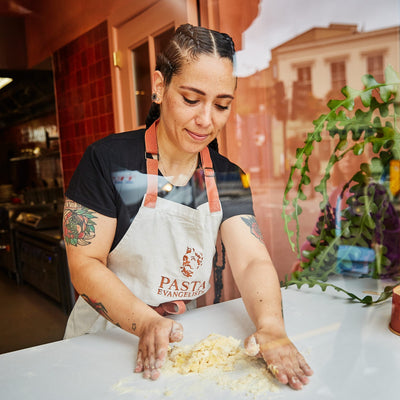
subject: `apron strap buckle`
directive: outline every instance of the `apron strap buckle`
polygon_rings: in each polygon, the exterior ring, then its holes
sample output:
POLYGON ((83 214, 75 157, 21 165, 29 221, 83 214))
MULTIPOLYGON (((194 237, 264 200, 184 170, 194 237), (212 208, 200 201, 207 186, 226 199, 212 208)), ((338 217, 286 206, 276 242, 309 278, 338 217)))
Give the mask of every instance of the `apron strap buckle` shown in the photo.
POLYGON ((211 167, 203 167, 204 172, 204 176, 208 178, 214 178, 215 176, 215 172, 213 168, 211 167))

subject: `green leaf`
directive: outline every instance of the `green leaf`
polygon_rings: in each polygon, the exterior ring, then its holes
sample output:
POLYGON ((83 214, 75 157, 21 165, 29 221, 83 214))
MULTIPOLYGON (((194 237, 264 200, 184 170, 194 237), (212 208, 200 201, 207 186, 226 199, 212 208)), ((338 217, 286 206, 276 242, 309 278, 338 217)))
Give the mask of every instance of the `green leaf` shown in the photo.
POLYGON ((362 301, 363 303, 368 305, 372 304, 373 300, 372 296, 368 295, 366 296, 362 299, 362 301))
POLYGON ((375 221, 374 221, 370 215, 367 215, 366 219, 365 217, 365 224, 368 228, 373 229, 375 229, 376 225, 375 221))
POLYGON ((314 187, 314 190, 317 192, 321 193, 323 192, 325 187, 323 182, 320 182, 319 184, 314 187))
POLYGON ((362 91, 354 89, 348 86, 345 86, 341 91, 344 96, 348 99, 353 99, 353 100, 360 95, 362 91))
POLYGON ((372 97, 372 90, 368 90, 368 91, 361 93, 360 97, 363 105, 366 107, 369 107, 371 103, 372 97))
POLYGON ((298 198, 301 200, 303 200, 303 201, 307 199, 307 197, 304 193, 304 192, 299 190, 298 194, 298 198))
POLYGON ((309 185, 311 182, 311 180, 309 176, 308 175, 304 175, 302 178, 302 181, 304 185, 309 185))
MULTIPOLYGON (((379 106, 379 110, 382 117, 387 117, 389 114, 389 108, 387 104, 384 103, 379 106)), ((384 96, 388 95, 388 99, 385 101, 388 101, 390 97, 391 93, 392 92, 384 94, 386 95, 384 96)), ((381 95, 382 97, 382 93, 381 91, 381 95)), ((381 89, 383 89, 382 87, 381 89)))
POLYGON ((327 105, 331 110, 335 110, 342 105, 343 101, 344 100, 330 100, 327 104, 327 105))
POLYGON ((337 151, 338 150, 342 150, 346 148, 348 144, 347 138, 340 140, 336 146, 337 151))
POLYGON ((357 172, 357 173, 353 175, 352 180, 356 182, 363 183, 365 182, 365 178, 364 174, 360 171, 357 172))
MULTIPOLYGON (((316 128, 317 129, 321 129, 327 118, 327 115, 325 114, 321 114, 317 119, 313 120, 313 124, 316 128)), ((314 134, 310 133, 309 136, 311 136, 314 134)))
POLYGON ((374 88, 379 85, 378 83, 372 75, 368 74, 367 74, 363 76, 362 77, 361 79, 366 89, 374 88))
POLYGON ((312 152, 313 148, 312 142, 308 142, 305 146, 304 148, 304 152, 306 156, 310 156, 312 152))
POLYGON ((353 154, 355 154, 357 156, 362 155, 364 151, 365 142, 361 142, 356 144, 353 146, 353 154))
POLYGON ((395 85, 400 85, 400 78, 398 74, 393 68, 391 65, 388 65, 385 69, 385 82, 386 84, 395 85))

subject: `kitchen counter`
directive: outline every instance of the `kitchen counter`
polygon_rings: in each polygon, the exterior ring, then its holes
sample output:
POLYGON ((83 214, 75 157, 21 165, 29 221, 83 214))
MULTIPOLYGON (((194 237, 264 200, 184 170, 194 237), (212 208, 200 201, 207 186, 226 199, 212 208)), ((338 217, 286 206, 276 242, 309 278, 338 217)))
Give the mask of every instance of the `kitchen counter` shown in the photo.
MULTIPOLYGON (((0 356, 0 397, 8 400, 49 399, 163 399, 167 398, 182 399, 283 399, 353 399, 374 400, 388 396, 395 396, 399 388, 396 375, 400 368, 400 337, 388 329, 391 313, 391 298, 384 303, 367 307, 349 301, 347 297, 329 288, 324 292, 315 287, 311 289, 304 286, 301 290, 291 287, 282 291, 285 319, 288 334, 314 370, 310 383, 300 391, 295 391, 281 384, 277 393, 270 392, 257 396, 234 392, 210 382, 204 382, 199 376, 161 376, 158 381, 144 380, 141 375, 133 373, 137 348, 137 338, 117 328, 102 333, 89 335, 5 354, 0 356)), ((184 325, 185 335, 181 344, 192 344, 206 337, 212 332, 243 339, 253 332, 253 325, 246 313, 241 299, 231 301, 198 309, 174 317, 184 325)), ((362 296, 367 292, 379 292, 386 284, 370 279, 359 279, 345 278, 334 283, 362 296)))
POLYGON ((14 230, 21 232, 27 235, 50 243, 54 245, 60 246, 64 248, 63 238, 61 229, 40 229, 36 230, 30 227, 23 226, 22 224, 14 224, 14 230))

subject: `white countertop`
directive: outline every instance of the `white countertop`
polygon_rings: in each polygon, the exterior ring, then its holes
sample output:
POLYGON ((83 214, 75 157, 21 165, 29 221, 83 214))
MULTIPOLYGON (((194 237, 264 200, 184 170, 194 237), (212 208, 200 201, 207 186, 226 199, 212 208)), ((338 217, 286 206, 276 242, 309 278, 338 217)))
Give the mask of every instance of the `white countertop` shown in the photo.
MULTIPOLYGON (((324 293, 318 288, 303 287, 300 291, 294 287, 282 290, 285 319, 288 334, 314 370, 309 384, 300 391, 295 391, 281 384, 277 393, 269 392, 255 398, 268 399, 353 399, 374 400, 390 396, 397 396, 400 387, 396 377, 400 370, 400 336, 394 334, 388 328, 391 312, 391 299, 381 304, 368 307, 349 302, 346 297, 330 288, 324 293)), ((102 333, 89 335, 0 355, 0 398, 6 400, 16 399, 20 400, 133 399, 227 399, 254 398, 245 394, 233 392, 196 376, 162 376, 156 381, 144 380, 141 375, 133 373, 137 348, 137 338, 117 328, 102 333)), ((194 310, 175 318, 184 325, 185 336, 181 344, 192 344, 206 337, 212 332, 243 339, 253 332, 253 325, 246 313, 241 299, 227 302, 194 310)), ((364 295, 363 290, 381 291, 384 284, 371 279, 350 279, 334 282, 351 291, 364 295)))

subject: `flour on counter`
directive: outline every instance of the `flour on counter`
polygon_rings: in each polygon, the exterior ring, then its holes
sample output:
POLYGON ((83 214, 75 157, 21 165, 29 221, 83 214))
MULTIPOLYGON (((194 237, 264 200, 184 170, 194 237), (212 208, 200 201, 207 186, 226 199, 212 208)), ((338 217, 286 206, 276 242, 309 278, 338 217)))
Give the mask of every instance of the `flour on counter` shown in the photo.
POLYGON ((192 346, 188 345, 183 346, 177 345, 169 349, 168 358, 162 370, 162 374, 169 375, 178 373, 184 375, 198 374, 203 378, 213 381, 224 388, 229 389, 235 392, 241 392, 254 397, 269 392, 275 392, 279 391, 278 385, 267 369, 264 361, 259 358, 250 357, 240 345, 240 341, 234 338, 215 334, 211 334, 207 338, 192 346))
MULTIPOLYGON (((160 388, 154 388, 154 385, 151 385, 151 381, 144 380, 144 382, 149 383, 149 385, 145 385, 148 387, 138 387, 136 378, 134 373, 132 375, 122 378, 116 383, 112 386, 112 390, 120 395, 124 395, 132 393, 134 393, 135 397, 137 396, 142 399, 154 399, 154 397, 162 397, 166 395, 160 388)), ((126 397, 129 398, 129 395, 126 397)))
MULTIPOLYGON (((175 345, 170 347, 166 361, 162 369, 160 378, 155 381, 142 378, 142 374, 133 373, 129 376, 122 378, 112 386, 111 390, 126 399, 137 398, 153 400, 155 398, 171 398, 180 399, 203 400, 210 397, 210 393, 216 393, 220 390, 229 390, 232 394, 229 398, 252 399, 268 399, 268 393, 276 399, 276 392, 280 391, 279 384, 267 369, 265 363, 262 359, 254 357, 248 355, 238 339, 216 334, 212 334, 194 345, 175 345)), ((221 398, 220 392, 216 397, 221 398)))

